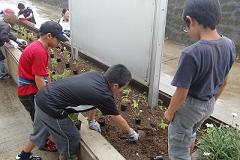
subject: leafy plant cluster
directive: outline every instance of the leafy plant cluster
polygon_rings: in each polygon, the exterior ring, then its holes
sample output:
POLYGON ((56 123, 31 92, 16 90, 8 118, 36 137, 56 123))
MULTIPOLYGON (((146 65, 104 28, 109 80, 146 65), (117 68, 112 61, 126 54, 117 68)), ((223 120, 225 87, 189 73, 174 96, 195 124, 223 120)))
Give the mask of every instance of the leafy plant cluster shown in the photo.
POLYGON ((70 76, 71 75, 71 71, 66 69, 63 70, 65 71, 61 74, 56 74, 52 75, 52 78, 55 80, 59 80, 70 76))
POLYGON ((204 131, 204 134, 202 138, 198 141, 197 145, 199 149, 200 155, 199 159, 210 160, 240 160, 240 127, 236 125, 236 127, 232 127, 225 125, 221 124, 219 127, 211 125, 208 124, 209 127, 204 131))
POLYGON ((18 33, 17 37, 19 37, 29 42, 30 42, 37 39, 37 34, 32 32, 32 31, 29 30, 24 27, 18 25, 14 25, 13 29, 18 33))
POLYGON ((63 47, 63 51, 62 52, 64 59, 65 63, 69 63, 71 59, 71 55, 70 51, 68 51, 66 47, 63 47))

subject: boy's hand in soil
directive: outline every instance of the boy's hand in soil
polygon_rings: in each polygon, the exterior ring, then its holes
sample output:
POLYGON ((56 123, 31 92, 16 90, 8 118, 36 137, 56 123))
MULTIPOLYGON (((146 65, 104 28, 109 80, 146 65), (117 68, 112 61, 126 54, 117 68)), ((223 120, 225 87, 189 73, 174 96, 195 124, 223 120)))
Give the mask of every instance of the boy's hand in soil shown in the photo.
POLYGON ((129 136, 128 139, 132 142, 136 142, 139 138, 139 136, 137 132, 132 129, 131 130, 131 131, 128 136, 129 136))
POLYGON ((96 120, 93 120, 89 121, 89 128, 98 132, 101 133, 101 130, 100 125, 96 120))

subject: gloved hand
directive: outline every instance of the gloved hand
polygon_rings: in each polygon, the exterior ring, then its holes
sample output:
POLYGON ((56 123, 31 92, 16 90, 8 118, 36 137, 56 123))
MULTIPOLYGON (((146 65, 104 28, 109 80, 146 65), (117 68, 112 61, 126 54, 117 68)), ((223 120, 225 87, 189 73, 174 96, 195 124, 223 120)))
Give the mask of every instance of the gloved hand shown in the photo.
POLYGON ((131 128, 131 131, 128 135, 128 139, 132 142, 136 142, 139 138, 139 134, 131 128))
POLYGON ((11 40, 9 40, 11 41, 7 42, 16 48, 18 47, 18 45, 15 41, 11 40))
POLYGON ((96 120, 93 120, 89 121, 89 128, 98 132, 101 133, 101 130, 100 125, 96 120))
POLYGON ((16 41, 18 43, 22 45, 27 45, 27 41, 26 41, 22 39, 17 38, 16 41))

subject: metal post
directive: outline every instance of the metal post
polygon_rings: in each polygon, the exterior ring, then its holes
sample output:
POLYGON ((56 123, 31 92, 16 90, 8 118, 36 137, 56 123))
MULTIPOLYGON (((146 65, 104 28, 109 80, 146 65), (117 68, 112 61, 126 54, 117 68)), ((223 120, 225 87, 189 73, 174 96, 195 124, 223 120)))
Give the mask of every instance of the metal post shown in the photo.
MULTIPOLYGON (((71 34, 70 41, 71 49, 71 53, 74 58, 74 59, 78 59, 79 58, 78 54, 78 50, 76 46, 75 47, 76 43, 75 45, 73 35, 72 29, 74 26, 72 24, 73 20, 71 15, 70 17, 70 36, 71 34)), ((68 0, 68 4, 70 13, 72 14, 72 9, 73 7, 71 1, 74 1, 72 0, 68 0)))
POLYGON ((149 87, 148 102, 149 106, 154 107, 158 105, 159 86, 160 80, 161 62, 161 58, 162 56, 164 43, 165 33, 166 20, 167 12, 168 0, 155 0, 155 11, 153 29, 152 48, 151 52, 150 71, 150 76, 149 78, 150 82, 149 87))

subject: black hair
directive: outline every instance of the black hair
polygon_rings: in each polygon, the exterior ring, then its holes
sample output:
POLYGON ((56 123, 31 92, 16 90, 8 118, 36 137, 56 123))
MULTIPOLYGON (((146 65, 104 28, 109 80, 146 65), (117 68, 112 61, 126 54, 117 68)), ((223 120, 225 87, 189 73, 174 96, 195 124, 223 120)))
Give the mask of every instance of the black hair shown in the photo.
POLYGON ((62 15, 64 15, 68 10, 69 9, 66 8, 62 9, 62 15))
POLYGON ((116 64, 118 65, 114 65, 109 68, 108 69, 104 74, 104 76, 108 82, 109 84, 116 83, 119 85, 119 89, 120 88, 127 84, 132 78, 131 73, 125 66, 121 64, 116 64))
POLYGON ((195 19, 199 24, 203 25, 204 28, 211 28, 213 31, 219 23, 221 18, 221 9, 220 5, 219 0, 187 0, 187 3, 186 1, 184 9, 183 14, 183 19, 188 26, 189 26, 189 22, 190 23, 187 17, 188 16, 189 16, 195 19))
POLYGON ((18 9, 22 10, 23 9, 25 8, 25 5, 22 3, 18 3, 18 9))

